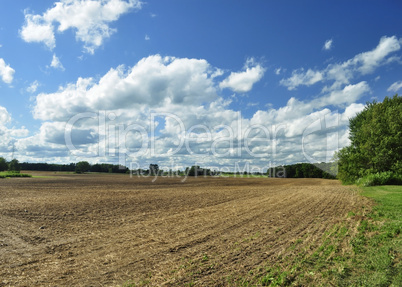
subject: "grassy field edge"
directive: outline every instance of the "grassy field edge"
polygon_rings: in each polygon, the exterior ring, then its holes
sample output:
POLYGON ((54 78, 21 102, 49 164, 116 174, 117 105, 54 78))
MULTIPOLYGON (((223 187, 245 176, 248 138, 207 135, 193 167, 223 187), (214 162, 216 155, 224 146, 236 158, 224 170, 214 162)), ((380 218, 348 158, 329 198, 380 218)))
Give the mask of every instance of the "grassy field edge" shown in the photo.
POLYGON ((326 286, 402 286, 402 264, 401 260, 402 248, 402 241, 400 235, 402 224, 402 186, 375 186, 371 187, 361 187, 361 195, 370 198, 374 201, 374 207, 349 212, 345 220, 331 228, 329 232, 325 233, 319 246, 310 246, 299 251, 295 245, 296 255, 291 258, 286 258, 274 266, 265 266, 265 275, 259 276, 250 282, 249 280, 240 280, 236 282, 238 286, 301 286, 305 285, 326 286))

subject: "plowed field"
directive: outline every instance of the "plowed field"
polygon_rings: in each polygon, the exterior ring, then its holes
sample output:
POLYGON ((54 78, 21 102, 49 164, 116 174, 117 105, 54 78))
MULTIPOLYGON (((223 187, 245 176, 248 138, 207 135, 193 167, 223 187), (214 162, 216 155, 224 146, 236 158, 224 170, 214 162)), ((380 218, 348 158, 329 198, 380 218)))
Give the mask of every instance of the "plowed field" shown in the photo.
POLYGON ((351 187, 343 186, 337 181, 316 179, 219 178, 189 178, 182 183, 183 178, 159 178, 153 183, 151 178, 130 177, 126 175, 93 174, 79 175, 35 173, 48 177, 0 179, 0 286, 119 286, 130 280, 135 283, 157 285, 165 284, 182 286, 189 283, 202 286, 226 285, 230 276, 247 276, 258 266, 273 263, 282 255, 292 255, 289 247, 297 242, 306 246, 320 240, 324 232, 334 224, 345 219, 348 211, 360 208, 364 201, 351 187))

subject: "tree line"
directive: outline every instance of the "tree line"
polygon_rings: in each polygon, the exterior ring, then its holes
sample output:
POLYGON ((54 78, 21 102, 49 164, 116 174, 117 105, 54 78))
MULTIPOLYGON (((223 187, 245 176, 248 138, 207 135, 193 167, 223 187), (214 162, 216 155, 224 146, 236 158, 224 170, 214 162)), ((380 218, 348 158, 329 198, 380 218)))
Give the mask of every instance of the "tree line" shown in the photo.
POLYGON ((367 103, 365 109, 349 120, 349 125, 350 133, 349 137, 351 144, 345 147, 338 152, 335 157, 338 162, 339 170, 338 177, 345 183, 360 183, 364 185, 391 184, 402 184, 402 97, 396 95, 392 98, 386 97, 383 102, 377 102, 375 101, 367 103))
MULTIPOLYGON (((19 164, 21 170, 34 171, 53 171, 74 172, 78 173, 93 172, 116 173, 127 173, 128 169, 129 168, 118 165, 102 163, 101 164, 97 163, 92 165, 86 161, 82 161, 77 163, 63 164, 36 163, 32 163, 24 162, 19 164)), ((0 159, 0 172, 1 170, 1 157, 0 159)))
POLYGON ((21 169, 21 167, 18 160, 17 159, 13 159, 9 162, 7 162, 5 158, 1 157, 0 158, 0 172, 5 171, 15 172, 19 173, 21 169))
POLYGON ((315 178, 334 179, 336 178, 335 173, 336 175, 336 163, 326 163, 321 163, 314 164, 308 163, 300 163, 275 167, 268 169, 267 173, 269 177, 276 177, 297 178, 315 178), (276 171, 280 169, 280 168, 284 171, 279 174, 276 171))

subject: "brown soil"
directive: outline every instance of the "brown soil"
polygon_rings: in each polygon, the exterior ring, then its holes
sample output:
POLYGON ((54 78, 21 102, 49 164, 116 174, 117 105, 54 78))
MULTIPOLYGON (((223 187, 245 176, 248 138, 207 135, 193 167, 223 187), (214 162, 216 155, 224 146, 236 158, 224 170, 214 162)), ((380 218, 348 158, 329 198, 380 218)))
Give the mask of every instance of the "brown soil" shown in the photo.
POLYGON ((149 178, 131 178, 127 175, 91 174, 85 175, 38 173, 49 177, 0 179, 0 286, 118 286, 128 282, 156 285, 183 285, 187 283, 198 285, 226 285, 230 276, 246 276, 258 266, 272 263, 298 239, 308 244, 321 240, 323 233, 336 223, 345 219, 348 211, 360 208, 362 200, 351 187, 343 186, 337 181, 316 179, 218 178, 190 178, 183 182, 183 178, 159 178, 154 182, 149 178))

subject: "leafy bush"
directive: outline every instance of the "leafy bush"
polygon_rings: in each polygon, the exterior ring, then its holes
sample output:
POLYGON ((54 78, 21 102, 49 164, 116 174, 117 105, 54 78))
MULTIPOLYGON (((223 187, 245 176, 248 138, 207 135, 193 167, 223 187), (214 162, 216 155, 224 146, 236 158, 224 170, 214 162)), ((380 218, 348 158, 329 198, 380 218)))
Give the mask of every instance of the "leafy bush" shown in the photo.
POLYGON ((0 178, 4 178, 19 177, 31 177, 33 176, 29 174, 25 174, 18 172, 5 172, 0 174, 0 178))
POLYGON ((370 174, 360 179, 356 182, 360 185, 365 186, 388 185, 402 185, 402 175, 396 174, 392 172, 388 171, 384 172, 380 172, 372 174, 370 174))

